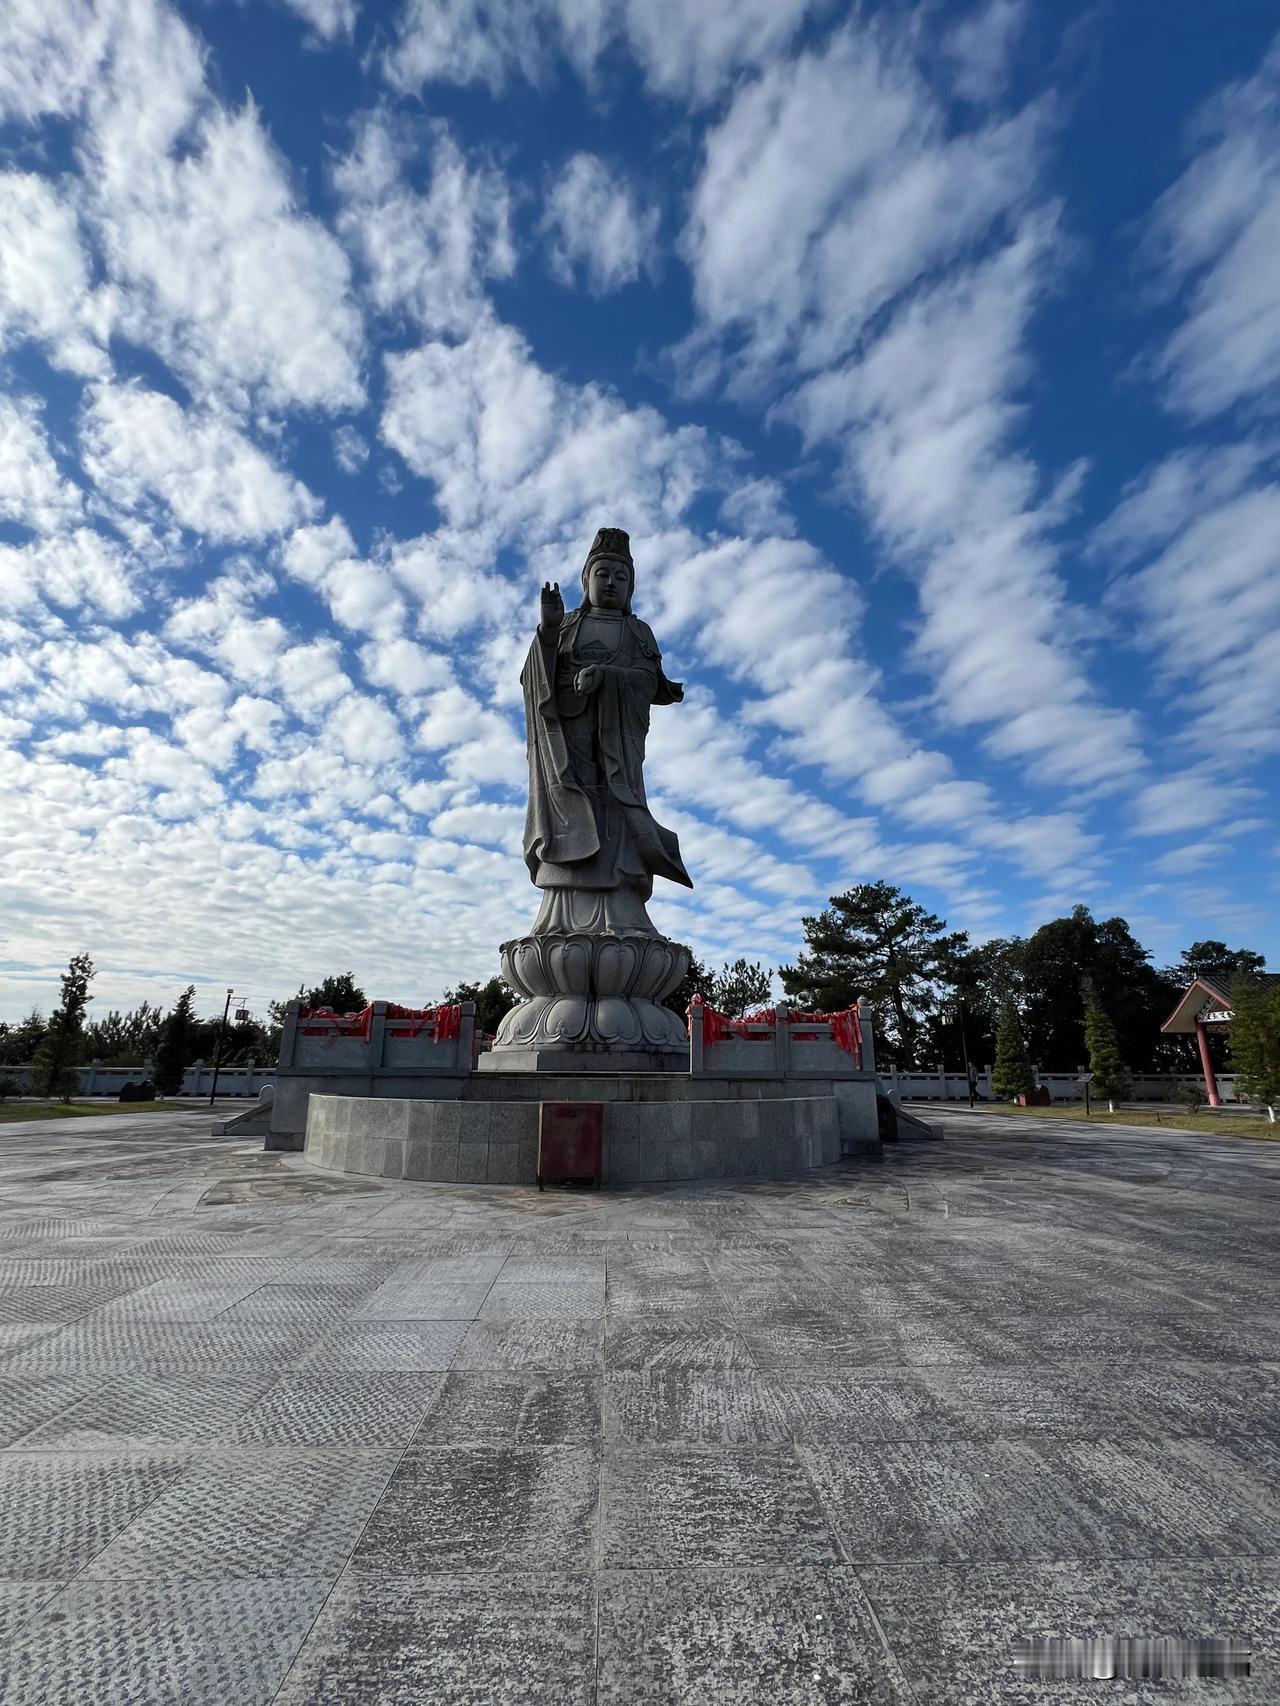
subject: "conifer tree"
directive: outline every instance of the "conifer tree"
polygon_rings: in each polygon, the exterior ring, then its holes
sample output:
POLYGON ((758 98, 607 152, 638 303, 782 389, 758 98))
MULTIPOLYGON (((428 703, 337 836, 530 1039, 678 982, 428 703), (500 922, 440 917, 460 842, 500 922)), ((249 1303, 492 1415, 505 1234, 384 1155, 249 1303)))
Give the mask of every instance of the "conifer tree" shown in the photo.
POLYGON ((194 1002, 195 986, 188 986, 180 997, 164 1028, 155 1059, 154 1080, 158 1095, 173 1096, 181 1089, 183 1075, 193 1056, 194 1002))
POLYGON ((88 986, 95 973, 90 956, 82 953, 72 957, 61 981, 61 1002, 52 1015, 32 1065, 30 1086, 36 1095, 70 1101, 79 1085, 78 1062, 82 1045, 85 1010, 89 1001, 88 986))
POLYGON ((1131 1094, 1132 1081, 1121 1054, 1114 1024, 1099 1000, 1094 985, 1087 979, 1083 986, 1085 1013, 1085 1036, 1093 1094, 1107 1099, 1109 1111, 1114 1113, 1116 1101, 1131 1094))
POLYGON ((1239 1087, 1248 1098, 1266 1107, 1272 1122, 1276 1120, 1276 1108, 1280 1103, 1280 981, 1262 982, 1246 975, 1233 980, 1232 992, 1231 1056, 1239 1087))
POLYGON ((992 1093, 1003 1099, 1013 1101, 1020 1095, 1028 1095, 1035 1087, 1035 1076, 1028 1055, 1018 1014, 1012 1002, 1006 1002, 1001 1009, 996 1041, 996 1053, 991 1082, 992 1093))

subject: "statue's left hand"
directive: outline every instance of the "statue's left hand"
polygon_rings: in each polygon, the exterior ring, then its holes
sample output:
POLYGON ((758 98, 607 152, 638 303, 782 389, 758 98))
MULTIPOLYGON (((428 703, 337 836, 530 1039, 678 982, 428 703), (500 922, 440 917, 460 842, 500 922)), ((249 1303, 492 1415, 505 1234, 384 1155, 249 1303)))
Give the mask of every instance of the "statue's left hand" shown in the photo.
POLYGON ((669 685, 671 692, 673 702, 682 702, 684 695, 684 682, 670 681, 669 685))
POLYGON ((574 682, 575 690, 581 694, 587 694, 593 692, 600 684, 603 678, 604 671, 601 665, 588 665, 577 672, 574 682))

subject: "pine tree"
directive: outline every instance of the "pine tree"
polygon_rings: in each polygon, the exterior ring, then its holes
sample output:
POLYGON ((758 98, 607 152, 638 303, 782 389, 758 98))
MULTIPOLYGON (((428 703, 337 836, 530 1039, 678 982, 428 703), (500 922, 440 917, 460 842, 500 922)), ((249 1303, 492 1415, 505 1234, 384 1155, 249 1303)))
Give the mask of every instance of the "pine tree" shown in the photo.
POLYGON ((752 964, 741 958, 732 964, 725 964, 721 973, 712 979, 708 998, 713 1006, 730 1017, 739 1018, 751 1010, 767 1005, 770 1001, 772 972, 763 968, 758 962, 752 964))
POLYGON ((945 921, 931 914, 892 884, 879 882, 862 884, 831 898, 827 910, 802 920, 808 952, 797 956, 796 965, 779 967, 779 978, 789 998, 803 1008, 832 1011, 848 1008, 864 994, 876 1005, 879 1017, 877 1056, 908 1068, 918 1063, 927 1019, 955 983, 960 960, 970 945, 966 932, 946 933, 945 921))
POLYGON ((61 1001, 51 1018, 32 1065, 31 1088, 36 1095, 70 1101, 79 1086, 78 1062, 82 1045, 85 1010, 89 1001, 88 986, 95 973, 90 957, 83 953, 72 957, 61 981, 61 1001))
POLYGON ((1028 1095, 1035 1088, 1035 1076, 1028 1055, 1019 1017, 1013 1004, 1006 1001, 1001 1010, 996 1041, 996 1052, 991 1084, 992 1093, 1005 1100, 1013 1101, 1020 1095, 1028 1095))
POLYGON ((180 1091, 185 1070, 193 1057, 193 1036, 195 987, 189 985, 180 997, 164 1028, 155 1058, 154 1079, 157 1091, 162 1096, 174 1096, 180 1091))
POLYGON ((1086 979, 1083 989, 1085 1013, 1084 1029, 1093 1094, 1107 1099, 1110 1112, 1114 1113, 1116 1100, 1123 1099, 1131 1093, 1132 1081, 1121 1054, 1114 1024, 1099 1000, 1092 982, 1086 979))
POLYGON ((1264 983, 1246 975, 1238 977, 1232 984, 1231 1056, 1239 1087, 1248 1098, 1267 1108, 1273 1122, 1280 1102, 1280 981, 1264 983))

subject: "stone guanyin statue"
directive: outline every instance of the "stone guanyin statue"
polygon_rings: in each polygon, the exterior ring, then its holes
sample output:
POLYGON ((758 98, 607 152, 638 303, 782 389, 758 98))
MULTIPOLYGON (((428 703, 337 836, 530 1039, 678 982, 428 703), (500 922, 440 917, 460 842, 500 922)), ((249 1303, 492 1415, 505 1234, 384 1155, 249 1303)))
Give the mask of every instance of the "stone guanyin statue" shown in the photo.
POLYGON ((503 975, 524 998, 502 1021, 487 1068, 688 1069, 685 1023, 660 1003, 688 971, 687 952, 658 933, 645 910, 657 875, 691 888, 676 836, 653 819, 645 797, 643 768, 651 708, 680 702, 684 687, 666 677, 652 630, 631 611, 634 571, 627 532, 599 529, 582 570, 582 603, 566 615, 558 584, 543 585, 539 623, 522 672, 529 772, 529 795, 523 846, 531 880, 544 894, 531 934, 502 945, 503 975))

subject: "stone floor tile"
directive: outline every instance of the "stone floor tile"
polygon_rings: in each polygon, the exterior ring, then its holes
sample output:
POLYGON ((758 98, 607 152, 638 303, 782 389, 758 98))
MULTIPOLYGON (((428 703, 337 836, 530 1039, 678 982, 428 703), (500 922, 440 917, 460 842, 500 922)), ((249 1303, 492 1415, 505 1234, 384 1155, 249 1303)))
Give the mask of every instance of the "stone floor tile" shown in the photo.
POLYGON ((482 1320, 589 1319, 604 1313, 605 1286, 602 1278, 507 1283, 501 1278, 489 1291, 479 1312, 482 1320))
POLYGON ((789 1448, 658 1447, 607 1445, 602 1474, 602 1524, 605 1566, 617 1569, 680 1569, 700 1566, 823 1565, 844 1562, 805 1468, 789 1448))
POLYGON ((590 1568, 598 1490, 598 1465, 595 1450, 584 1447, 437 1447, 405 1456, 371 1517, 351 1562, 353 1575, 388 1576, 468 1572, 478 1570, 580 1570, 590 1568))
POLYGON ((185 1460, 179 1456, 40 1455, 32 1453, 0 1456, 0 1578, 30 1579, 66 1579, 78 1572, 181 1474, 185 1460))
POLYGON ((335 1701, 376 1702, 378 1706, 484 1706, 595 1706, 595 1593, 589 1577, 490 1574, 378 1580, 344 1579, 334 1590, 274 1706, 334 1706, 335 1701))
POLYGON ((723 1317, 730 1311, 725 1294, 703 1272, 697 1275, 649 1276, 615 1271, 610 1267, 607 1283, 607 1306, 611 1315, 694 1314, 705 1317, 723 1317))
POLYGON ((410 1444, 410 1451, 423 1446, 482 1444, 564 1445, 596 1443, 601 1435, 600 1377, 588 1374, 512 1372, 453 1372, 444 1377, 443 1384, 410 1444))
MULTIPOLYGON (((57 1581, 0 1581, 0 1656, 22 1627, 45 1604, 60 1591, 63 1584, 57 1581)), ((4 1672, 0 1667, 0 1681, 4 1672)))
POLYGON ((792 1439, 811 1446, 863 1441, 922 1441, 952 1438, 966 1431, 955 1407, 930 1388, 919 1371, 899 1366, 858 1372, 843 1369, 823 1376, 791 1370, 778 1388, 792 1439))
POLYGON ((0 1362, 0 1449, 24 1439, 89 1395, 100 1383, 85 1375, 59 1374, 5 1374, 0 1362))
POLYGON ((833 1311, 816 1315, 808 1311, 789 1312, 780 1320, 777 1309, 738 1319, 738 1327, 753 1359, 761 1368, 825 1370, 835 1368, 864 1368, 869 1366, 971 1363, 974 1359, 970 1348, 938 1318, 922 1322, 883 1318, 872 1320, 838 1314, 833 1311))
POLYGON ((751 1368, 756 1365, 745 1337, 730 1320, 681 1315, 612 1315, 608 1319, 604 1364, 610 1369, 642 1372, 662 1368, 751 1368))
POLYGON ((860 1576, 893 1652, 918 1697, 934 1706, 1040 1706, 1116 1699, 1129 1703, 1193 1701, 1199 1706, 1273 1706, 1280 1669, 1280 1570, 1274 1561, 1241 1560, 1165 1563, 1142 1561, 934 1566, 865 1569, 860 1576), (1061 1636, 1237 1636, 1251 1645, 1251 1676, 1227 1680, 1095 1682, 1020 1678, 1012 1661, 1016 1639, 1049 1634, 1061 1636))
POLYGON ((156 1367, 224 1368, 228 1365, 282 1367, 317 1335, 304 1329, 256 1323, 227 1324, 89 1320, 44 1336, 12 1353, 1 1366, 6 1375, 19 1370, 143 1372, 156 1367))
POLYGON ((261 1578, 280 1576, 336 1576, 345 1565, 365 1523, 385 1489, 397 1459, 397 1453, 265 1452, 219 1454, 197 1460, 94 1559, 88 1573, 96 1577, 261 1578))
POLYGON ((161 1583, 148 1581, 102 1582, 81 1579, 68 1587, 26 1622, 9 1647, 0 1686, 5 1706, 177 1706, 269 1706, 330 1587, 327 1581, 161 1583))
POLYGON ((321 1369, 357 1372, 422 1372, 443 1371, 451 1365, 471 1329, 466 1321, 356 1321, 341 1325, 314 1344, 301 1361, 300 1367, 308 1371, 321 1369))
POLYGON ((575 1253, 551 1254, 514 1253, 508 1257, 497 1278, 501 1284, 562 1283, 567 1281, 604 1283, 606 1260, 604 1253, 575 1253))
POLYGON ((243 1445, 318 1447, 337 1446, 384 1450, 404 1447, 411 1438, 440 1387, 443 1376, 436 1373, 306 1371, 283 1376, 232 1426, 232 1442, 243 1445))
POLYGON ((761 1444, 786 1442, 792 1438, 792 1423, 785 1392, 778 1377, 747 1370, 660 1368, 646 1372, 609 1372, 605 1378, 605 1435, 608 1440, 637 1444, 761 1444))
POLYGON ((163 1374, 117 1375, 95 1382, 93 1391, 25 1436, 20 1443, 24 1449, 65 1450, 128 1450, 160 1445, 207 1443, 228 1436, 238 1418, 272 1386, 276 1377, 268 1371, 218 1373, 183 1370, 163 1374))
POLYGON ((896 1661, 883 1648, 865 1595, 853 1570, 801 1568, 778 1572, 735 1570, 661 1572, 629 1571, 606 1574, 600 1592, 600 1706, 760 1706, 814 1706, 817 1702, 867 1706, 915 1706, 896 1661))
POLYGON ((543 1318, 529 1321, 480 1320, 470 1326, 451 1366, 453 1370, 548 1370, 581 1371, 598 1368, 603 1357, 604 1319, 570 1320, 543 1318))
POLYGON ((475 1320, 490 1289, 490 1281, 461 1281, 437 1277, 430 1271, 421 1271, 424 1264, 415 1264, 411 1273, 397 1272, 352 1313, 355 1320, 475 1320))

